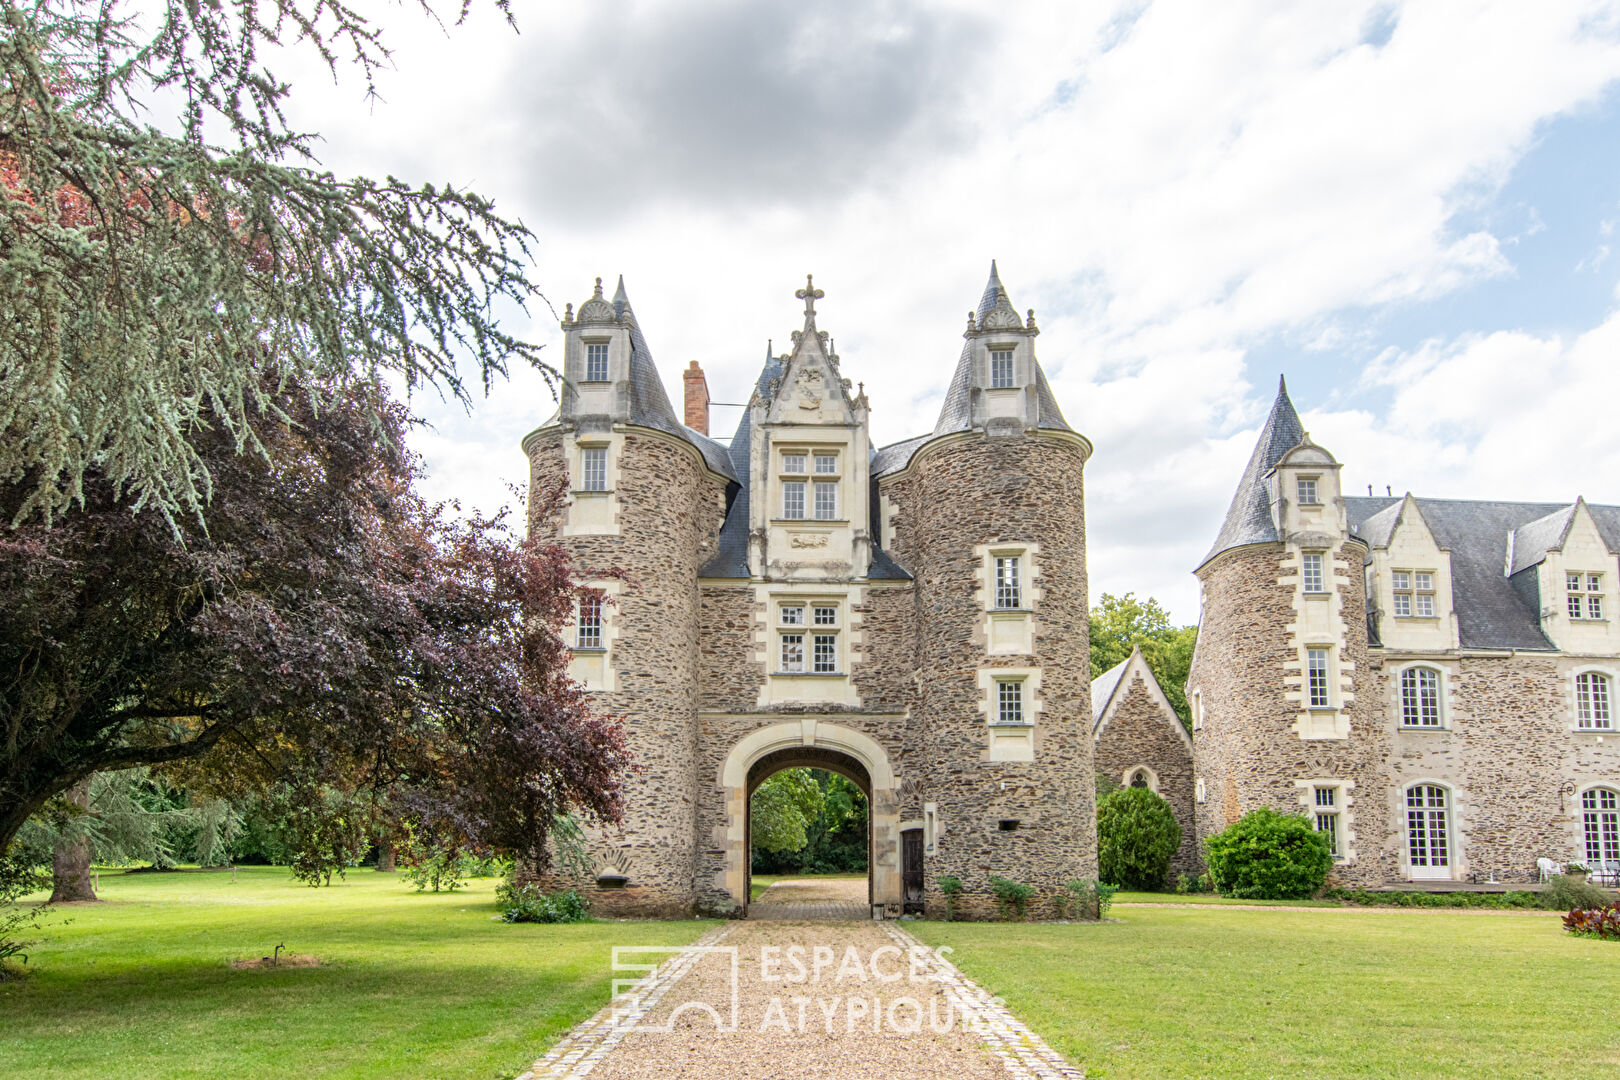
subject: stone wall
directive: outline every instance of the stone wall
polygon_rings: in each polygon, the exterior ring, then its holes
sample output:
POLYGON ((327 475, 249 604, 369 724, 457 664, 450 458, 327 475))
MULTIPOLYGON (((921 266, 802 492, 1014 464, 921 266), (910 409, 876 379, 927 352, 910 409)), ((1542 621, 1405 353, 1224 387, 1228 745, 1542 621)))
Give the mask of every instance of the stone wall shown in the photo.
POLYGON ((987 878, 999 875, 1030 883, 1041 892, 1031 915, 1052 916, 1052 896, 1070 879, 1096 877, 1083 486, 1084 447, 1071 437, 1042 432, 990 438, 975 433, 943 438, 921 449, 907 470, 880 483, 893 508, 894 554, 916 575, 918 704, 914 710, 906 777, 916 783, 915 802, 936 802, 939 819, 937 853, 925 865, 928 911, 944 910, 936 880, 950 874, 965 882, 961 910, 970 917, 988 917, 996 910, 987 878), (983 617, 990 600, 977 585, 980 545, 1038 544, 1042 596, 1034 614, 1034 654, 988 656, 983 617), (989 762, 987 725, 978 671, 995 667, 1039 669, 1039 706, 1034 762, 989 762), (1017 821, 1017 828, 1004 832, 998 822, 1017 821))
POLYGON ((1157 793, 1168 801, 1182 832, 1182 841, 1170 865, 1171 882, 1178 873, 1194 875, 1202 872, 1194 798, 1194 776, 1192 752, 1178 716, 1157 696, 1138 672, 1129 671, 1130 683, 1118 689, 1095 740, 1095 771, 1120 785, 1130 770, 1144 765, 1157 776, 1157 793))
MULTIPOLYGON (((611 658, 617 689, 594 696, 600 708, 623 719, 639 771, 626 780, 631 792, 622 826, 592 830, 593 851, 602 858, 614 855, 627 861, 630 889, 603 891, 584 883, 597 913, 680 916, 691 912, 696 856, 693 832, 697 743, 696 694, 699 667, 697 570, 713 552, 724 510, 725 480, 707 472, 689 446, 661 434, 628 427, 618 463, 619 531, 613 535, 573 535, 563 538, 583 575, 615 566, 625 573, 624 588, 608 618, 618 625, 611 658), (645 791, 658 791, 658 798, 636 797, 645 791)), ((564 431, 531 441, 531 491, 541 491, 564 470, 564 431)), ((531 526, 543 535, 550 526, 538 520, 531 526)))

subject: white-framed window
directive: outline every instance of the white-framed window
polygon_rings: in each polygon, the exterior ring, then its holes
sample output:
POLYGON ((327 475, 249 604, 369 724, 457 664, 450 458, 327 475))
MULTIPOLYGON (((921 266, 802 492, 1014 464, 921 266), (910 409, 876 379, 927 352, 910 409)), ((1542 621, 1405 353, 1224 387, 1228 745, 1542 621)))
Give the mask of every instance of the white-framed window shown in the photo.
POLYGON ((818 633, 813 635, 813 672, 825 674, 835 673, 839 670, 838 663, 838 636, 834 633, 818 633))
POLYGON ((1012 610, 1020 609, 1022 605, 1021 570, 1021 557, 1015 555, 994 557, 995 579, 995 609, 1012 610))
POLYGON ((606 382, 609 378, 608 355, 609 345, 605 343, 586 343, 585 381, 592 382, 606 382))
POLYGON ((801 626, 805 624, 805 607, 801 605, 783 605, 780 609, 780 624, 786 626, 801 626))
POLYGON ((990 350, 991 388, 1010 388, 1014 386, 1014 366, 1012 350, 990 350))
POLYGON ((1582 619, 1603 620, 1603 576, 1597 573, 1583 572, 1566 572, 1567 609, 1570 619, 1582 619))
POLYGON ((1436 613, 1435 588, 1435 572, 1431 570, 1416 570, 1405 569, 1392 571, 1393 599, 1392 613, 1397 617, 1433 617, 1436 613))
POLYGON ((1324 553, 1312 552, 1307 552, 1302 554, 1302 580, 1304 593, 1322 593, 1326 592, 1324 580, 1324 553))
POLYGON ((1575 679, 1577 726, 1584 729, 1609 730, 1612 726, 1612 685, 1610 677, 1600 672, 1580 672, 1575 679))
POLYGON ((587 650, 597 650, 603 648, 602 599, 600 595, 586 595, 579 598, 576 622, 576 649, 587 650))
POLYGON ((607 491, 607 464, 608 448, 594 446, 581 448, 581 489, 587 491, 607 491))
POLYGON ((790 475, 802 475, 806 473, 806 467, 807 455, 802 451, 789 451, 782 454, 782 473, 790 475))
POLYGON ((1400 675, 1401 723, 1403 727, 1438 728, 1442 726, 1441 705, 1441 676, 1437 670, 1425 667, 1411 667, 1403 670, 1400 675))
POLYGON ((814 516, 816 520, 830 521, 838 519, 838 485, 836 481, 818 481, 813 484, 814 494, 814 516))
POLYGON ((1438 872, 1449 870, 1449 802, 1447 790, 1439 785, 1417 784, 1406 791, 1406 826, 1409 864, 1416 876, 1440 876, 1438 872))
POLYGON ((813 620, 815 626, 838 626, 838 610, 836 606, 828 605, 816 605, 813 609, 813 620))
POLYGON ((1592 788, 1582 794, 1582 819, 1585 856, 1587 864, 1620 862, 1620 794, 1613 790, 1604 788, 1592 788))
POLYGON ((819 453, 814 454, 814 472, 819 475, 838 475, 838 456, 833 453, 819 453))
POLYGON ((1309 506, 1320 505, 1317 487, 1318 482, 1316 477, 1300 477, 1297 481, 1297 492, 1299 504, 1309 506))
POLYGON ((804 633, 783 633, 780 637, 780 671, 787 673, 804 673, 804 633))
POLYGON ((996 683, 996 722, 1000 724, 1010 724, 1019 725, 1024 723, 1024 682, 1020 679, 998 679, 996 683))
POLYGON ((1312 788, 1312 810, 1315 830, 1326 834, 1332 854, 1336 859, 1344 857, 1342 843, 1340 789, 1333 785, 1317 785, 1312 788))
POLYGON ((783 518, 791 520, 801 520, 805 518, 805 495, 806 483, 802 481, 783 481, 783 518))
POLYGON ((1330 657, 1328 648, 1315 647, 1307 649, 1307 677, 1308 703, 1310 708, 1331 708, 1331 699, 1329 679, 1330 665, 1330 657))

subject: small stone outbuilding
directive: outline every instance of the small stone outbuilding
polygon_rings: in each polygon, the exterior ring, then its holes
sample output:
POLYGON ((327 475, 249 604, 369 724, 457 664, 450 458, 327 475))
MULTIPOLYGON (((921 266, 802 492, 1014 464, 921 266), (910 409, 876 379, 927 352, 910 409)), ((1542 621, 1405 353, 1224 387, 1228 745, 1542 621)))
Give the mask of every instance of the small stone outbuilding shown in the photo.
POLYGON ((1134 648, 1129 658, 1092 681, 1094 761, 1097 774, 1122 787, 1145 787, 1166 799, 1182 829, 1182 842, 1171 863, 1171 878, 1180 873, 1194 875, 1202 872, 1196 825, 1194 794, 1194 757, 1191 737, 1139 650, 1134 648))

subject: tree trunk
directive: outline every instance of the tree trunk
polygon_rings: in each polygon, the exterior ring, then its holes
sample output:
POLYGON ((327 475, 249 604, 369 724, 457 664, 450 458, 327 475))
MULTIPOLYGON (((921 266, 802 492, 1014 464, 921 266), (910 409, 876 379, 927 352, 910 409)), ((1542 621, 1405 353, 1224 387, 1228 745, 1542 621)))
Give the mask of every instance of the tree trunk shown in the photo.
POLYGON ((378 840, 378 853, 376 867, 377 872, 394 872, 396 868, 396 857, 394 847, 391 841, 391 837, 385 836, 378 840))
MULTIPOLYGON (((80 835, 74 838, 59 840, 53 849, 53 884, 52 903, 90 901, 96 900, 90 873, 91 846, 87 837, 80 835)), ((73 786, 63 797, 82 809, 88 809, 90 779, 86 779, 73 786)))

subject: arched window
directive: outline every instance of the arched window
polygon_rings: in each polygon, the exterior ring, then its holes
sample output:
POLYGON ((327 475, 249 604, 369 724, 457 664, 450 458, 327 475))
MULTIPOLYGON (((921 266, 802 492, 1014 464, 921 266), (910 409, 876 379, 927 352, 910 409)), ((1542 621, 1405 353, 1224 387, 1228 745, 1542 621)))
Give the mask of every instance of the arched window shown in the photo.
POLYGON ((1582 796, 1582 811, 1586 861, 1590 864, 1620 862, 1620 796, 1612 789, 1596 788, 1585 791, 1582 796))
POLYGON ((1607 675, 1597 672, 1583 672, 1576 677, 1576 709, 1578 726, 1586 729, 1607 730, 1611 728, 1611 680, 1607 675))
POLYGON ((1136 788, 1147 789, 1151 786, 1145 770, 1138 769, 1132 774, 1129 787, 1136 788))
POLYGON ((1447 878, 1451 877, 1449 842, 1449 809, 1447 789, 1437 785, 1419 784, 1407 789, 1406 797, 1407 837, 1409 861, 1412 878, 1447 878))
POLYGON ((1440 673, 1435 669, 1423 667, 1412 667, 1401 671, 1401 726, 1410 727, 1437 728, 1442 726, 1440 684, 1440 673))

